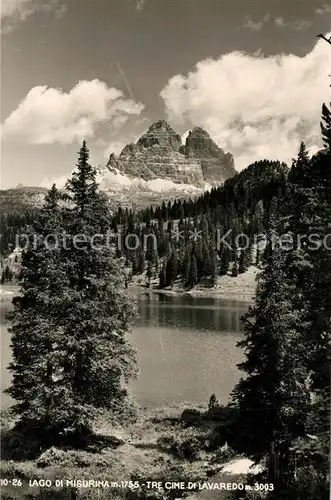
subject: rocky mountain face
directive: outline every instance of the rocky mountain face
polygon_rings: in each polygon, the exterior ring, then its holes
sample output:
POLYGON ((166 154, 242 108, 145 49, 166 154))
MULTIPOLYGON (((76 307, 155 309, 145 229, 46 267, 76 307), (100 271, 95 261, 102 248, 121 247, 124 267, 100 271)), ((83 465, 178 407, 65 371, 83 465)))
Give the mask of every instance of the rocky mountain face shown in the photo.
POLYGON ((185 146, 181 147, 181 152, 183 152, 187 158, 192 158, 199 159, 202 169, 203 176, 207 183, 213 186, 218 185, 226 179, 235 175, 234 160, 231 153, 226 153, 220 148, 219 148, 206 131, 199 127, 195 127, 188 135, 185 146))
POLYGON ((227 178, 235 175, 233 156, 219 148, 206 131, 198 127, 194 128, 189 134, 183 146, 181 137, 162 119, 152 124, 146 133, 142 135, 136 144, 129 144, 122 151, 118 157, 111 153, 107 166, 109 172, 126 176, 131 179, 139 178, 145 181, 152 181, 158 179, 168 180, 176 184, 189 185, 199 189, 203 189, 221 184, 227 178))

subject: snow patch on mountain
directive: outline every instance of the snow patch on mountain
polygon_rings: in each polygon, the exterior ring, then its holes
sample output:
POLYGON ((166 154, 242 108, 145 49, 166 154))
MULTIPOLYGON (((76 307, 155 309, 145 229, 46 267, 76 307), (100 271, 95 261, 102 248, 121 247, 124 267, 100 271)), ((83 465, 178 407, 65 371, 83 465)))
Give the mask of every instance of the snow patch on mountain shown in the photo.
MULTIPOLYGON (((100 190, 109 191, 137 190, 150 191, 157 193, 163 193, 171 191, 190 193, 194 195, 202 193, 203 190, 190 184, 176 183, 168 179, 163 179, 159 178, 150 180, 145 180, 141 178, 131 178, 121 172, 117 169, 113 169, 113 171, 106 171, 99 175, 98 182, 100 182, 100 190)), ((209 189, 211 187, 206 184, 205 189, 209 189)))

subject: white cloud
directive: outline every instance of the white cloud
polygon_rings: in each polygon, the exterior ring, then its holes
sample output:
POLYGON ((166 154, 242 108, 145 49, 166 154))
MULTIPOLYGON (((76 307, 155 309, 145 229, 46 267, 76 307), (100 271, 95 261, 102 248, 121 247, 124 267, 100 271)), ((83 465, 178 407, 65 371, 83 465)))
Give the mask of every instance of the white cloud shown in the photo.
MULTIPOLYGON (((133 143, 135 144, 144 132, 138 134, 132 130, 124 133, 117 134, 110 139, 110 141, 108 137, 107 139, 102 138, 95 141, 95 143, 100 152, 102 152, 102 157, 108 161, 110 154, 114 153, 118 157, 126 145, 133 143)), ((138 128, 144 122, 138 120, 135 121, 135 125, 134 129, 138 128)))
POLYGON ((291 54, 266 57, 254 56, 239 52, 234 52, 221 56, 218 60, 208 59, 198 62, 194 70, 187 75, 176 75, 171 78, 160 94, 164 101, 169 120, 176 124, 189 125, 200 125, 206 129, 222 148, 232 152, 235 157, 236 167, 240 170, 255 160, 266 158, 277 159, 288 162, 296 155, 300 140, 305 140, 312 153, 316 151, 321 145, 319 126, 322 102, 329 99, 329 74, 331 62, 331 52, 329 46, 323 40, 319 40, 311 52, 301 58, 291 54))
POLYGON ((143 10, 144 6, 146 2, 146 0, 136 0, 136 9, 139 11, 143 10))
POLYGON ((263 23, 260 21, 254 21, 248 16, 247 16, 245 24, 244 23, 243 27, 249 29, 253 31, 259 31, 261 28, 263 23))
POLYGON ((281 16, 277 16, 274 20, 275 25, 280 28, 284 28, 289 27, 298 31, 310 28, 312 26, 312 22, 308 20, 288 21, 287 21, 281 16))
POLYGON ((139 12, 143 10, 147 2, 147 0, 127 0, 138 12, 139 10, 139 12))
POLYGON ((316 9, 315 11, 317 15, 320 15, 331 14, 331 5, 329 4, 325 4, 321 7, 317 8, 316 9))
POLYGON ((97 127, 103 124, 116 128, 121 127, 130 117, 139 115, 143 109, 143 105, 130 99, 125 99, 122 92, 115 88, 109 88, 105 82, 95 79, 90 81, 81 81, 67 93, 61 89, 44 86, 39 86, 32 88, 18 106, 5 121, 2 127, 2 133, 3 139, 19 141, 30 144, 48 144, 57 143, 68 144, 85 139, 94 137, 97 127))
POLYGON ((269 21, 270 17, 269 13, 265 13, 267 14, 259 21, 254 21, 250 16, 246 16, 246 20, 244 25, 243 26, 243 27, 252 31, 260 31, 263 25, 265 24, 269 21))
POLYGON ((281 16, 277 16, 279 17, 276 17, 274 21, 275 21, 275 25, 278 27, 285 27, 286 23, 285 24, 285 19, 281 16))
POLYGON ((301 20, 294 22, 294 29, 299 30, 297 31, 308 29, 314 24, 311 21, 307 20, 301 20))
POLYGON ((55 19, 59 19, 66 13, 68 8, 66 4, 61 4, 55 9, 54 13, 55 15, 55 19))
POLYGON ((259 20, 253 20, 250 16, 246 16, 246 19, 243 28, 248 29, 252 31, 260 31, 266 24, 270 22, 277 27, 282 28, 290 28, 296 30, 302 30, 307 29, 312 26, 312 22, 307 20, 290 21, 286 21, 283 16, 278 16, 274 18, 271 18, 269 13, 266 13, 264 17, 259 20))
POLYGON ((248 29, 252 31, 260 31, 266 24, 270 22, 278 28, 289 28, 300 31, 306 29, 310 28, 312 26, 312 22, 304 19, 297 21, 287 21, 281 16, 274 17, 273 20, 268 12, 267 12, 264 17, 259 20, 253 20, 250 16, 246 16, 246 19, 243 28, 248 29))
POLYGON ((49 189, 55 184, 58 189, 63 189, 67 181, 71 176, 71 174, 67 174, 69 175, 65 175, 58 177, 52 177, 54 178, 45 177, 41 183, 40 182, 40 187, 45 187, 49 189))
POLYGON ((131 141, 127 140, 129 141, 126 143, 123 141, 114 141, 110 142, 104 150, 104 158, 108 160, 111 153, 112 154, 113 153, 118 156, 122 151, 123 150, 127 143, 131 142, 131 141))
POLYGON ((1 20, 6 19, 13 18, 17 18, 23 20, 28 16, 32 8, 32 4, 31 0, 3 0, 1 3, 1 7, 0 14, 1 20))
POLYGON ((105 168, 98 179, 101 189, 109 193, 129 191, 131 195, 135 192, 149 192, 160 193, 172 191, 173 193, 177 192, 178 193, 183 192, 195 194, 201 194, 202 189, 196 187, 189 184, 174 183, 172 180, 161 178, 159 178, 147 181, 138 177, 132 178, 115 169, 112 172, 105 168))
MULTIPOLYGON (((136 193, 147 192, 162 193, 171 191, 173 194, 178 193, 178 195, 183 192, 187 193, 198 194, 202 194, 202 189, 188 184, 176 183, 168 179, 159 178, 148 181, 138 177, 134 178, 130 177, 115 169, 111 171, 104 167, 99 169, 99 173, 96 177, 101 189, 109 193, 123 193, 127 195, 132 195, 135 191, 136 193)), ((67 181, 71 176, 71 174, 53 178, 45 177, 39 186, 49 188, 55 183, 58 189, 63 189, 67 181)), ((211 186, 206 186, 207 190, 211 186)))
POLYGON ((56 19, 60 18, 66 11, 66 5, 57 0, 1 0, 0 19, 1 17, 1 29, 2 33, 6 33, 12 31, 16 24, 26 20, 31 15, 37 12, 54 12, 56 19))

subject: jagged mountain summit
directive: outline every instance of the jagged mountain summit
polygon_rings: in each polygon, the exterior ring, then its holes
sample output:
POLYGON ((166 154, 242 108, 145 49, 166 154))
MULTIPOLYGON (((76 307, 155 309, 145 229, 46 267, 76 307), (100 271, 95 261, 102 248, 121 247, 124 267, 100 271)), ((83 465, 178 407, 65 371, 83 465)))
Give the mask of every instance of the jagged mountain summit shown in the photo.
POLYGON ((102 184, 107 191, 107 184, 110 190, 114 184, 129 187, 161 192, 174 191, 190 192, 199 191, 219 185, 228 178, 236 174, 232 153, 225 153, 213 140, 206 131, 199 127, 194 127, 189 133, 184 145, 180 137, 165 120, 159 120, 151 125, 135 144, 126 145, 119 156, 111 154, 103 174, 102 184))

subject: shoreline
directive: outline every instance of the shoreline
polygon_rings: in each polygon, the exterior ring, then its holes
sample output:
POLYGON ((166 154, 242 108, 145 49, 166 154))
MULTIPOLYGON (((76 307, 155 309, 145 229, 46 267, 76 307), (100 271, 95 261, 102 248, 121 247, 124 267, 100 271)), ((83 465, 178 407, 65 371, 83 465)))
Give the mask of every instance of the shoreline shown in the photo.
POLYGON ((196 298, 208 298, 224 300, 231 300, 248 303, 253 303, 255 299, 256 289, 256 280, 259 269, 252 265, 246 272, 235 277, 228 275, 218 277, 215 285, 211 286, 206 279, 191 289, 185 289, 178 280, 172 288, 168 287, 163 289, 157 288, 157 283, 154 279, 150 287, 146 287, 146 278, 144 274, 135 276, 132 282, 128 284, 128 291, 134 292, 138 292, 146 294, 154 294, 178 297, 185 296, 190 296, 196 298))
MULTIPOLYGON (((232 300, 240 302, 246 302, 250 303, 254 302, 254 297, 251 293, 241 294, 234 292, 228 292, 226 293, 218 290, 212 289, 200 289, 184 290, 150 289, 150 292, 154 294, 172 296, 178 296, 178 297, 187 295, 196 298, 211 298, 225 300, 232 300)), ((147 294, 149 289, 146 288, 147 294)))
MULTIPOLYGON (((258 274, 258 268, 251 266, 246 272, 235 277, 229 275, 219 276, 214 286, 210 286, 207 279, 203 281, 191 289, 185 289, 178 279, 172 288, 159 289, 157 286, 157 281, 153 280, 150 287, 146 287, 146 278, 145 274, 134 276, 133 281, 128 283, 127 293, 151 294, 171 296, 175 297, 188 296, 196 298, 207 298, 225 300, 230 300, 248 303, 253 303, 255 298, 256 290, 256 278, 258 274)), ((20 290, 17 285, 8 283, 0 286, 0 302, 4 302, 9 300, 20 290)))
MULTIPOLYGON (((141 294, 150 294, 172 296, 174 297, 189 296, 196 298, 210 298, 224 300, 232 300, 241 302, 254 303, 254 292, 250 293, 226 292, 227 293, 214 289, 194 289, 190 290, 168 289, 148 288, 143 285, 135 285, 137 284, 128 287, 128 293, 137 291, 141 294)), ((18 294, 18 288, 17 291, 7 290, 1 290, 5 293, 0 293, 0 303, 10 301, 17 292, 18 294)))

